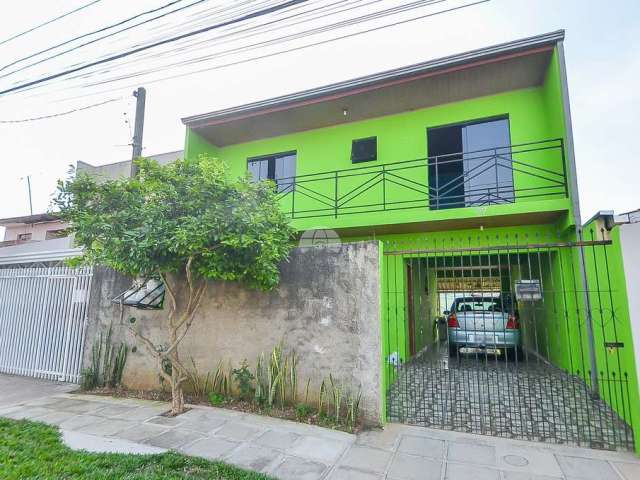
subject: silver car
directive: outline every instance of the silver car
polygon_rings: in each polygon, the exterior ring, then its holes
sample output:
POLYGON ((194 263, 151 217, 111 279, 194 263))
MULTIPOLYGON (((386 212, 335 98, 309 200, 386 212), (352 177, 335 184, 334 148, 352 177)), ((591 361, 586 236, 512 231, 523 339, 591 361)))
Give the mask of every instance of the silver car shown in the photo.
POLYGON ((468 296, 455 299, 450 310, 445 312, 447 316, 448 332, 449 354, 454 356, 460 353, 477 353, 478 351, 490 354, 508 354, 512 356, 517 355, 521 347, 521 338, 518 314, 510 300, 502 297, 472 296, 468 296))

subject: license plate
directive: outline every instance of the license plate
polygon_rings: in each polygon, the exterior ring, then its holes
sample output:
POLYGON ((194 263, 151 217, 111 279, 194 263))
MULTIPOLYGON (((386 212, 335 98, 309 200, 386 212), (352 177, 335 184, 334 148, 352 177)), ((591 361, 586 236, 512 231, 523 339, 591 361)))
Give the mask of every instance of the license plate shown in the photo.
POLYGON ((467 347, 464 347, 460 348, 460 353, 479 353, 493 355, 498 355, 502 354, 500 349, 492 348, 487 348, 467 347))

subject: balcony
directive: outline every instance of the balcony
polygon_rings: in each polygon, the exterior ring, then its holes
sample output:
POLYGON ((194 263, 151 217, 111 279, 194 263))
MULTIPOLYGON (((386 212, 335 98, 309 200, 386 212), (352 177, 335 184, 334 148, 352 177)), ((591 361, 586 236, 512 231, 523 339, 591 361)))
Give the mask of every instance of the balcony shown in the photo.
POLYGON ((282 209, 293 219, 330 217, 402 210, 431 211, 500 205, 518 204, 539 200, 563 199, 568 197, 567 177, 562 139, 552 139, 470 152, 460 152, 432 157, 282 178, 276 180, 282 209))

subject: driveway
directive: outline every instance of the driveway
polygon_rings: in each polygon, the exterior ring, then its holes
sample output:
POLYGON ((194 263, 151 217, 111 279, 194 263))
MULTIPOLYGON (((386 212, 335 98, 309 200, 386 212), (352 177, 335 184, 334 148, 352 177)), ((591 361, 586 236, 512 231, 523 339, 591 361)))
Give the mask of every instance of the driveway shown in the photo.
POLYGON ((357 436, 303 424, 210 407, 194 406, 190 411, 176 418, 159 416, 168 409, 167 403, 129 399, 120 399, 67 393, 70 386, 0 375, 0 416, 31 419, 59 426, 67 443, 103 452, 112 444, 115 451, 123 451, 123 445, 133 452, 158 451, 171 449, 190 455, 225 461, 242 467, 263 472, 284 480, 467 480, 471 478, 483 480, 632 480, 640 478, 640 460, 631 453, 618 453, 463 434, 389 423, 384 430, 370 430, 357 436))
MULTIPOLYGON (((450 359, 446 347, 437 351, 420 356, 399 368, 397 380, 388 393, 387 405, 390 419, 397 422, 469 433, 557 443, 613 450, 622 449, 633 451, 633 435, 631 430, 604 401, 593 398, 583 380, 567 373, 534 356, 528 356, 516 362, 498 359, 494 356, 467 354, 450 359)), ((625 398, 622 391, 618 398, 625 398)))

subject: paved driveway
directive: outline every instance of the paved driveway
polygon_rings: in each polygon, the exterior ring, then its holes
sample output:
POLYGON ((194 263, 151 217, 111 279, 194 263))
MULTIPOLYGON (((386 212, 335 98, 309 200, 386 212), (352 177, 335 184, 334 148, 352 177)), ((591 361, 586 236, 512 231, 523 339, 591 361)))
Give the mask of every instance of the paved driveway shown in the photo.
POLYGON ((59 426, 67 443, 101 451, 107 450, 140 452, 173 449, 184 453, 223 461, 266 473, 284 480, 526 480, 635 480, 640 478, 640 460, 630 453, 619 453, 558 446, 441 431, 390 423, 384 430, 371 430, 356 436, 307 425, 216 408, 197 406, 179 417, 169 418, 159 415, 168 408, 167 403, 72 394, 66 393, 70 386, 0 375, 0 416, 31 419, 59 426))
MULTIPOLYGON (((506 362, 493 356, 467 354, 450 359, 446 348, 417 358, 399 368, 397 380, 388 393, 388 411, 391 419, 398 422, 470 433, 558 443, 614 450, 621 449, 633 450, 633 435, 631 430, 605 402, 593 398, 582 379, 564 372, 534 356, 506 362)), ((612 397, 620 404, 628 393, 615 390, 612 397)), ((623 388, 619 382, 614 388, 623 388)))

